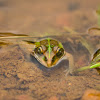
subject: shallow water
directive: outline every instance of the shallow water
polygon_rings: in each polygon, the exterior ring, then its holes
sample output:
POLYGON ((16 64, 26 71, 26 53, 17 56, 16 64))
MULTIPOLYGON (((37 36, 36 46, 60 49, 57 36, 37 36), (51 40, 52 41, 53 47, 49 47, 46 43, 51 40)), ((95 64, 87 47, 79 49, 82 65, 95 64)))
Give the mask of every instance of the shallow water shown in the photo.
MULTIPOLYGON (((93 11, 97 9, 97 7, 100 2, 99 0, 95 0, 95 2, 90 0, 86 0, 79 2, 81 0, 77 0, 73 2, 71 1, 73 0, 63 0, 63 2, 60 0, 55 1, 51 0, 50 1, 44 0, 44 2, 40 0, 39 1, 31 0, 19 0, 15 1, 11 0, 8 1, 4 0, 0 0, 0 22, 1 20, 0 27, 0 31, 3 32, 10 32, 18 34, 26 34, 31 36, 35 36, 40 37, 36 39, 32 38, 27 40, 31 40, 36 41, 36 40, 41 38, 42 37, 49 36, 58 40, 61 41, 64 46, 65 50, 73 55, 75 62, 75 64, 74 69, 79 68, 89 64, 89 63, 91 59, 91 55, 90 53, 93 52, 100 46, 99 41, 100 37, 98 36, 91 36, 87 35, 87 29, 92 26, 97 26, 97 18, 93 11), (89 49, 85 47, 83 43, 80 38, 81 34, 85 39, 88 44, 89 42, 89 49), (76 32, 80 34, 80 35, 71 34, 69 31, 65 30, 64 26, 74 30, 76 32), (89 52, 89 50, 93 51, 89 52), (85 34, 84 36, 82 35, 85 34)), ((41 65, 34 57, 30 56, 30 52, 28 52, 29 47, 31 46, 26 47, 26 45, 22 45, 21 42, 22 39, 2 39, 3 42, 8 44, 0 47, 0 99, 3 100, 7 99, 10 100, 23 100, 23 98, 27 98, 27 100, 48 100, 52 97, 55 97, 59 99, 57 100, 77 100, 81 98, 85 90, 89 89, 88 88, 100 90, 100 76, 95 69, 88 70, 81 72, 78 73, 74 75, 67 75, 66 77, 66 71, 65 73, 66 67, 68 70, 68 61, 66 60, 63 61, 55 67, 51 69, 48 69, 41 65)))

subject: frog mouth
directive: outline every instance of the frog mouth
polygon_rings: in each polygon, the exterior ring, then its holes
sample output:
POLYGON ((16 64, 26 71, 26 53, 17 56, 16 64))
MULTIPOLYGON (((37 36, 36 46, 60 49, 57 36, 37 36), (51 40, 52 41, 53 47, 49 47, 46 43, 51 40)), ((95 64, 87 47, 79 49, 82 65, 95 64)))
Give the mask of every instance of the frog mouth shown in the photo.
MULTIPOLYGON (((56 59, 54 62, 47 63, 44 61, 43 60, 41 61, 39 56, 34 53, 34 57, 36 58, 38 62, 42 64, 43 66, 47 68, 51 68, 56 66, 64 59, 66 58, 64 58, 65 54, 61 57, 56 59)), ((41 56, 41 58, 42 58, 42 57, 41 56)))
POLYGON ((61 61, 65 59, 64 56, 66 55, 64 55, 60 58, 55 60, 57 61, 53 62, 55 63, 47 64, 48 65, 44 67, 51 68, 57 66, 61 61))

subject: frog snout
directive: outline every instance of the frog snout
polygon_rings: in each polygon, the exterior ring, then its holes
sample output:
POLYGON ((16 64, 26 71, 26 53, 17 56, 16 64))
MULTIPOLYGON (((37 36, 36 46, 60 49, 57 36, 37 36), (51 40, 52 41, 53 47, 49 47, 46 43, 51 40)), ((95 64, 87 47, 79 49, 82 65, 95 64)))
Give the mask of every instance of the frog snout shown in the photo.
POLYGON ((52 66, 51 61, 51 59, 48 59, 47 64, 48 67, 51 67, 52 66))

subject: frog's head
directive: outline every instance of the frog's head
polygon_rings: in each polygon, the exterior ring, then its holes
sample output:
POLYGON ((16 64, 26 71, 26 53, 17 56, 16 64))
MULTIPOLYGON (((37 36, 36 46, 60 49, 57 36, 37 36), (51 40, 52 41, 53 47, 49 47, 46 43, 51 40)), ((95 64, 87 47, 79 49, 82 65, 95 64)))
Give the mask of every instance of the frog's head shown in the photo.
POLYGON ((46 39, 45 39, 38 42, 35 42, 35 47, 33 51, 32 50, 32 55, 42 64, 46 67, 49 68, 50 68, 58 64, 64 56, 65 54, 64 48, 63 47, 61 43, 56 40, 52 39, 48 39, 50 38, 46 39))

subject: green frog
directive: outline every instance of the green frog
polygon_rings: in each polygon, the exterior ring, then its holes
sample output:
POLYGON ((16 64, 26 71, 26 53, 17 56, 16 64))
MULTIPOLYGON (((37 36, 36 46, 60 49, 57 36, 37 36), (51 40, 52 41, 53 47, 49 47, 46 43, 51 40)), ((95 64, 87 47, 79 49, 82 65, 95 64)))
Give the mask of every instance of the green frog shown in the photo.
POLYGON ((50 38, 46 38, 41 40, 40 40, 36 42, 30 41, 26 41, 25 39, 25 43, 26 42, 33 45, 33 50, 31 51, 31 55, 35 57, 41 64, 48 68, 51 68, 55 66, 63 60, 65 59, 69 60, 69 72, 72 73, 73 71, 74 65, 73 61, 74 62, 73 56, 69 53, 65 51, 63 46, 62 43, 57 40, 50 38))
MULTIPOLYGON (((40 40, 35 42, 33 41, 23 40, 23 42, 20 42, 20 46, 22 50, 29 49, 27 50, 26 51, 26 52, 30 52, 30 54, 36 58, 41 64, 48 68, 51 68, 55 66, 61 62, 61 61, 66 59, 67 60, 69 61, 69 68, 68 72, 71 73, 73 72, 74 65, 74 61, 73 57, 70 53, 66 52, 61 42, 55 39, 51 38, 46 38, 42 39, 38 39, 40 40), (28 45, 24 42, 26 42, 30 45, 28 45), (25 47, 22 46, 25 44, 25 47), (26 47, 27 46, 29 47, 26 47)), ((21 38, 25 38, 23 39, 28 38, 32 38, 30 37, 32 36, 27 37, 29 36, 21 36, 17 35, 19 36, 9 36, 11 37, 7 36, 9 37, 3 36, 5 37, 0 37, 2 39, 14 39, 19 38, 17 39, 21 38)), ((9 34, 11 35, 13 34, 10 34, 9 32, 8 36, 9 34)), ((35 38, 35 37, 31 37, 33 38, 35 38)))

